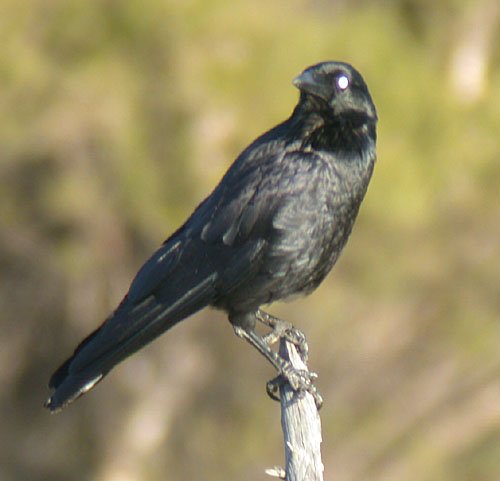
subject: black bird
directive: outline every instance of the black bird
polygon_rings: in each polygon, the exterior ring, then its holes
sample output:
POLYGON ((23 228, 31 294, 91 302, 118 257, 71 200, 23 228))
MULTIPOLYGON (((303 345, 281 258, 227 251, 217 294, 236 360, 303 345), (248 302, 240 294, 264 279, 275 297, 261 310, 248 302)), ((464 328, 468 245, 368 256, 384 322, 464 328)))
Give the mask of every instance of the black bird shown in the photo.
POLYGON ((196 209, 183 225, 169 237, 138 272, 122 302, 101 326, 80 343, 73 354, 51 377, 49 387, 55 390, 45 406, 53 412, 60 409, 94 387, 114 366, 180 321, 207 306, 224 310, 237 334, 258 349, 294 387, 310 389, 310 380, 304 379, 271 349, 269 339, 254 332, 257 320, 277 330, 281 321, 263 312, 260 306, 298 294, 308 294, 317 287, 334 265, 349 236, 373 171, 376 155, 376 110, 363 78, 351 65, 341 62, 325 62, 309 67, 292 81, 300 91, 300 99, 290 118, 259 137, 240 154, 212 193, 196 209))

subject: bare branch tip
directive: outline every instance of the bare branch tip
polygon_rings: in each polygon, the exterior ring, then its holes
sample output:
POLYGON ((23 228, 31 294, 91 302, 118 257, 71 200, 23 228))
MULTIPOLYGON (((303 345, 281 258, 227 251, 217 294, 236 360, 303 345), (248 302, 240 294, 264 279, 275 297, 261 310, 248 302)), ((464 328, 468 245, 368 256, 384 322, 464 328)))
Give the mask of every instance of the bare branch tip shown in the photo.
POLYGON ((285 480, 286 478, 286 473, 285 469, 279 466, 273 466, 275 467, 265 469, 265 473, 269 476, 285 480))

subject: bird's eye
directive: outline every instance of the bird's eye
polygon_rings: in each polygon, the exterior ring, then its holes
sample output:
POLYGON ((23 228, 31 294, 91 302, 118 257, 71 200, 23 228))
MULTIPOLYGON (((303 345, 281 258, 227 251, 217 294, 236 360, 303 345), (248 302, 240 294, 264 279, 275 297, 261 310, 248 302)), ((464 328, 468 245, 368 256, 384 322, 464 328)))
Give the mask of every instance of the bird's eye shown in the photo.
POLYGON ((341 90, 346 90, 349 86, 350 82, 348 77, 346 75, 342 74, 341 74, 336 77, 336 83, 337 87, 341 90))

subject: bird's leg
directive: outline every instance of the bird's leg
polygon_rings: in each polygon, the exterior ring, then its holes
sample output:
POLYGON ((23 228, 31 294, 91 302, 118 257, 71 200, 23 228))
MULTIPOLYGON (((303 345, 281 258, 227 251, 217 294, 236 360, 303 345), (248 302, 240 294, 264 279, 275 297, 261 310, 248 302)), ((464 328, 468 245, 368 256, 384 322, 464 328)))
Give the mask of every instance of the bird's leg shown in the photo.
POLYGON ((308 344, 305 336, 303 332, 293 326, 290 322, 280 319, 265 312, 259 309, 256 313, 256 319, 263 324, 271 328, 273 330, 262 338, 269 346, 277 342, 283 338, 295 345, 303 362, 307 362, 308 356, 308 344))
POLYGON ((308 391, 314 398, 318 409, 321 407, 322 399, 314 385, 313 382, 317 375, 308 371, 295 369, 289 362, 284 359, 271 349, 270 344, 266 342, 265 337, 261 337, 252 329, 247 329, 237 324, 232 325, 237 336, 245 340, 260 352, 275 368, 279 373, 278 377, 268 382, 266 389, 269 396, 275 400, 279 400, 277 393, 279 386, 282 382, 287 381, 295 391, 308 391))
POLYGON ((275 368, 278 372, 282 372, 288 367, 285 365, 289 363, 280 357, 279 354, 273 351, 263 337, 259 336, 254 330, 249 330, 237 325, 232 325, 237 336, 245 340, 260 352, 275 368))

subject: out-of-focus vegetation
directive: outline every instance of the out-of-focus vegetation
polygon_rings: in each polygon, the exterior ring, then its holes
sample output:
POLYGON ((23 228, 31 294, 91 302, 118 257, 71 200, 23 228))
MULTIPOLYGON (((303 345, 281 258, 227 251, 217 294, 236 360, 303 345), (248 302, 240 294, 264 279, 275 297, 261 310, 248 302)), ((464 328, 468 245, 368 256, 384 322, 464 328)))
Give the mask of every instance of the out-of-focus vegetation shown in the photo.
POLYGON ((121 298, 138 266, 209 192, 239 151, 259 134, 290 114, 298 96, 290 80, 307 65, 328 59, 349 60, 364 74, 379 110, 379 162, 350 243, 333 274, 313 296, 273 307, 271 311, 292 321, 307 333, 325 404, 322 411, 326 478, 338 481, 498 481, 500 473, 500 203, 500 67, 497 1, 356 1, 106 0, 4 0, 0 8, 0 305, 2 333, 0 337, 0 480, 100 481, 265 479, 263 468, 280 462, 282 454, 278 407, 265 398, 264 383, 274 374, 264 360, 236 338, 221 313, 205 310, 117 368, 95 391, 55 417, 42 409, 48 376, 83 336, 100 323, 121 298))

